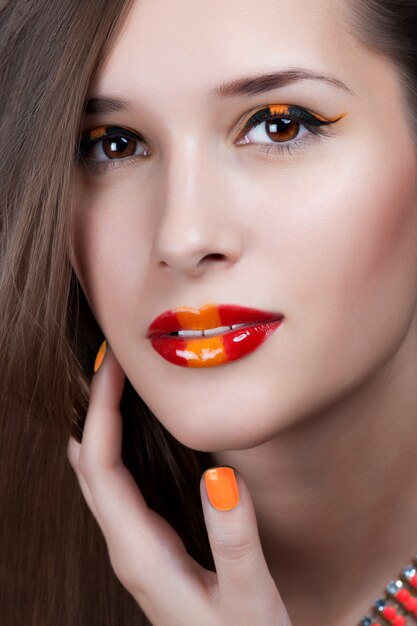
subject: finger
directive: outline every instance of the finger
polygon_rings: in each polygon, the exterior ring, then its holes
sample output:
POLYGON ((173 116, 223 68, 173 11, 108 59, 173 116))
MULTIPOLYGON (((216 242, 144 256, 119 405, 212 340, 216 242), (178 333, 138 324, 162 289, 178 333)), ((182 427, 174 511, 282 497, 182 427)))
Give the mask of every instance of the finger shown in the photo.
POLYGON ((70 437, 68 442, 67 449, 67 456, 72 467, 75 473, 84 498, 86 501, 89 508, 98 522, 98 514, 86 482, 81 474, 78 469, 78 465, 81 446, 73 437, 70 437))
POLYGON ((219 610, 236 620, 239 613, 243 616, 252 613, 257 623, 266 625, 290 624, 289 618, 266 562, 259 536, 255 512, 249 491, 240 473, 226 466, 206 470, 199 485, 207 531, 218 578, 219 610))
POLYGON ((81 447, 81 444, 79 443, 71 436, 68 441, 67 450, 67 456, 71 465, 74 470, 77 466, 81 447))
POLYGON ((122 418, 120 412, 120 402, 125 380, 125 375, 112 350, 108 346, 103 363, 91 382, 89 403, 78 460, 78 471, 85 481, 97 514, 97 518, 107 543, 112 567, 124 586, 134 595, 148 615, 154 618, 155 623, 164 623, 160 616, 164 614, 166 623, 174 623, 174 619, 195 609, 193 619, 198 615, 198 603, 206 600, 204 585, 206 571, 189 556, 181 539, 166 520, 148 507, 133 477, 123 463, 121 458, 122 436, 122 418))

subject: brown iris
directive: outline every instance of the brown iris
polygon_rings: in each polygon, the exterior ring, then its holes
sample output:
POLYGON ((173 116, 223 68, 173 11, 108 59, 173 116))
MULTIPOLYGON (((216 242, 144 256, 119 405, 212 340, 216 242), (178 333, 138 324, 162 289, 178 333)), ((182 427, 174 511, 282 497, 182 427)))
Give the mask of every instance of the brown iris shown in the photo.
POLYGON ((104 138, 101 140, 102 144, 102 149, 106 156, 110 159, 128 157, 134 155, 136 150, 137 144, 137 140, 131 138, 120 136, 116 136, 112 137, 104 138))
POLYGON ((295 121, 290 119, 280 118, 276 118, 265 122, 266 131, 269 138, 276 142, 284 142, 289 141, 296 138, 297 134, 298 136, 300 122, 295 121))

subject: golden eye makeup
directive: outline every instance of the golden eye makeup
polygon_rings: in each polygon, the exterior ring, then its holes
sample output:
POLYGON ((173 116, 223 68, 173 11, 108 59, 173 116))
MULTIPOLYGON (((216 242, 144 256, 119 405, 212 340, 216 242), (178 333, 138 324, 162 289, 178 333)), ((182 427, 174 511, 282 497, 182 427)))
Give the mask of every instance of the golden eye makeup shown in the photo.
MULTIPOLYGON (((258 151, 268 152, 273 151, 283 155, 302 148, 310 141, 330 134, 327 127, 343 118, 347 113, 331 118, 326 118, 299 107, 283 104, 276 104, 257 109, 252 115, 249 113, 243 125, 239 130, 236 145, 255 145, 258 151), (249 132, 263 123, 267 125, 269 138, 273 144, 254 144, 246 138, 249 132), (299 134, 300 126, 304 126, 307 131, 300 140, 296 140, 299 134)), ((125 127, 107 125, 83 131, 79 145, 77 159, 92 175, 125 165, 133 164, 138 159, 150 154, 149 147, 144 138, 132 129, 125 127), (97 148, 101 153, 105 160, 97 160, 97 148), (90 156, 95 152, 95 156, 90 156)))
POLYGON ((284 121, 293 121, 303 124, 311 130, 315 127, 318 128, 322 126, 333 124, 346 115, 346 112, 334 118, 327 119, 317 114, 313 114, 306 110, 298 107, 287 105, 269 105, 267 107, 257 110, 244 124, 240 131, 238 139, 247 133, 257 125, 265 121, 272 122, 277 120, 284 121))
POLYGON ((137 156, 147 156, 146 143, 144 139, 132 129, 126 127, 112 126, 100 126, 83 132, 79 143, 77 160, 85 166, 92 174, 97 173, 99 169, 105 171, 110 167, 119 167, 125 164, 134 162, 137 156), (100 147, 103 155, 109 159, 109 162, 97 160, 88 156, 96 145, 100 147), (136 154, 138 148, 137 144, 146 149, 141 155, 136 154), (112 150, 115 156, 120 158, 113 158, 112 150))
POLYGON ((251 143, 247 137, 249 132, 264 122, 268 127, 267 134, 274 144, 256 144, 259 151, 269 153, 271 150, 280 154, 290 153, 294 150, 301 149, 310 143, 312 139, 331 135, 326 127, 342 119, 347 113, 342 114, 333 118, 326 118, 302 108, 284 104, 275 104, 257 110, 253 115, 249 114, 249 118, 240 130, 237 140, 239 145, 246 145, 251 143), (298 137, 300 124, 309 131, 300 139, 293 141, 298 137))

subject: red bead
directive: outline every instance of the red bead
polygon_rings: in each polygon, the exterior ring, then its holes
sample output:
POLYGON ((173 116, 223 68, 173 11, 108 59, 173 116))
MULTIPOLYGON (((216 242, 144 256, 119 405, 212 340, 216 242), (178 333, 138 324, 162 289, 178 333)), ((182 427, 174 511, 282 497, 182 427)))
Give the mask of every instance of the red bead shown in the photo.
POLYGON ((383 609, 382 614, 385 618, 386 618, 390 620, 395 618, 397 616, 397 612, 395 607, 391 606, 387 606, 383 609))
POLYGON ((415 574, 409 581, 409 582, 412 586, 417 587, 417 574, 415 574))
POLYGON ((400 589, 396 595, 395 597, 401 602, 403 602, 407 601, 410 597, 410 593, 408 590, 404 589, 400 589))
POLYGON ((397 616, 397 612, 395 608, 391 606, 387 606, 383 609, 382 614, 383 616, 389 620, 395 619, 394 618, 397 616))
POLYGON ((407 610, 410 610, 411 612, 417 610, 417 598, 411 596, 409 600, 405 603, 407 610))
POLYGON ((399 615, 392 621, 393 626, 405 626, 406 620, 405 616, 401 615, 399 615))

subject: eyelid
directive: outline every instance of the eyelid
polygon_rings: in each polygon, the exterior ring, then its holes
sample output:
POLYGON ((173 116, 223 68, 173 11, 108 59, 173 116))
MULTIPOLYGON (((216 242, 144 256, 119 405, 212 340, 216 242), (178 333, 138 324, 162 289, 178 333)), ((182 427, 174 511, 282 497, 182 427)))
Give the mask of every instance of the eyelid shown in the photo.
POLYGON ((290 118, 298 120, 307 125, 314 126, 319 126, 332 124, 338 121, 347 115, 346 112, 333 118, 326 118, 307 109, 285 104, 268 104, 267 106, 253 110, 244 117, 243 125, 239 128, 239 132, 237 140, 239 140, 255 126, 269 118, 276 116, 290 118))
POLYGON ((104 125, 90 129, 83 130, 82 136, 88 136, 89 139, 93 140, 101 138, 106 135, 112 130, 121 131, 131 133, 136 137, 140 135, 132 128, 126 126, 108 125, 104 125))
POLYGON ((82 153, 85 144, 89 147, 94 144, 104 137, 111 136, 112 133, 117 135, 117 133, 129 136, 133 139, 137 140, 140 142, 144 143, 145 141, 142 136, 133 129, 125 126, 121 127, 114 125, 105 125, 103 126, 95 127, 89 130, 86 130, 82 132, 80 143, 80 152, 82 153))

